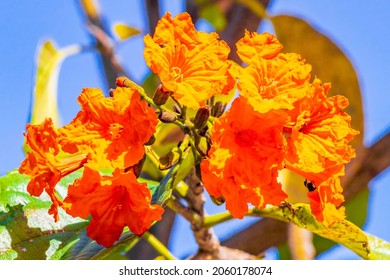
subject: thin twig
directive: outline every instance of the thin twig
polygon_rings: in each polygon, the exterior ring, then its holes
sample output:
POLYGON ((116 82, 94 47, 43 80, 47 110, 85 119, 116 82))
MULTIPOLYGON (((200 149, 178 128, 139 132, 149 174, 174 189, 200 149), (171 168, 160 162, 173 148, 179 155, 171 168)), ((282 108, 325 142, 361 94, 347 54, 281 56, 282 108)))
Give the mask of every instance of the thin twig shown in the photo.
POLYGON ((166 259, 169 260, 176 260, 177 258, 169 251, 167 247, 157 239, 154 235, 149 232, 145 232, 142 236, 142 238, 148 242, 154 249, 166 259))
POLYGON ((100 55, 101 62, 103 66, 104 74, 108 88, 114 88, 116 78, 120 76, 125 76, 130 78, 128 74, 124 70, 116 56, 114 52, 113 45, 111 38, 107 35, 108 32, 102 21, 95 1, 91 0, 80 0, 80 6, 84 13, 87 20, 87 25, 90 32, 96 42, 96 48, 100 55))

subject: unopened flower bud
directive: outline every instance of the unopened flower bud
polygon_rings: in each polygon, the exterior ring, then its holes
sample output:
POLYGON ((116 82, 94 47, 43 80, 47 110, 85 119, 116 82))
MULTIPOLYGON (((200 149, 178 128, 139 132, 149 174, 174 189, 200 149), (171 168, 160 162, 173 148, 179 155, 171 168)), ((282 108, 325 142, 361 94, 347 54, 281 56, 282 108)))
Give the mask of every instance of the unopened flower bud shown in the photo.
POLYGON ((222 196, 221 196, 217 198, 213 196, 211 196, 211 199, 214 204, 220 206, 218 205, 223 205, 221 204, 225 203, 225 198, 222 196))
POLYGON ((127 78, 125 77, 118 77, 116 80, 116 85, 120 87, 131 87, 132 82, 127 78))
POLYGON ((175 122, 177 118, 177 114, 173 112, 167 111, 162 111, 159 115, 158 117, 161 122, 166 123, 171 123, 175 122))
POLYGON ((182 113, 182 112, 180 108, 177 104, 173 104, 173 111, 179 115, 183 114, 182 113))
POLYGON ((133 166, 126 167, 124 170, 125 173, 130 172, 132 171, 134 175, 138 178, 140 175, 142 171, 143 165, 145 161, 146 157, 146 155, 144 155, 142 159, 137 163, 133 166))
POLYGON ((218 102, 217 101, 213 107, 212 107, 211 111, 211 115, 214 117, 219 117, 223 114, 225 110, 227 105, 226 103, 221 103, 223 102, 219 101, 218 102))
POLYGON ((153 102, 154 100, 155 105, 160 106, 160 105, 164 105, 172 93, 171 91, 164 90, 162 85, 159 85, 156 90, 153 97, 153 102))
POLYGON ((156 139, 154 135, 152 135, 148 141, 148 142, 145 143, 145 145, 149 146, 154 144, 154 143, 156 139))
POLYGON ((194 121, 194 125, 196 129, 201 129, 206 126, 208 119, 210 115, 210 107, 206 105, 205 107, 199 108, 195 116, 194 121))

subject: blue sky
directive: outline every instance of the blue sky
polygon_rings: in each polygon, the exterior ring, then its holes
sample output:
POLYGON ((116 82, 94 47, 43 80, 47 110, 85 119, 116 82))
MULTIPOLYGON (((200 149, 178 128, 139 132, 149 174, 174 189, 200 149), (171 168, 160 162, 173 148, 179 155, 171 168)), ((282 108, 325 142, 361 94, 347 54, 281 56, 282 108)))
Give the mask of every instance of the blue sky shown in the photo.
MULTIPOLYGON (((74 44, 89 45, 90 39, 75 1, 64 0, 50 1, 42 0, 28 1, 1 0, 0 5, 0 64, 2 68, 0 72, 0 127, 1 131, 0 146, 0 175, 18 166, 25 156, 22 151, 23 133, 29 115, 34 73, 34 63, 37 45, 45 39, 53 39, 59 48, 74 44)), ((365 129, 364 141, 368 146, 390 128, 390 85, 388 81, 390 73, 390 2, 377 0, 371 1, 316 1, 306 0, 288 1, 276 0, 270 10, 271 14, 291 14, 304 18, 333 39, 347 54, 355 67, 359 77, 364 105, 365 129)), ((64 123, 70 122, 79 109, 76 100, 83 87, 97 87, 105 89, 105 84, 101 81, 99 66, 94 52, 85 52, 65 60, 61 69, 59 83, 59 109, 64 123)), ((390 172, 385 172, 370 183, 371 195, 370 194, 369 218, 364 228, 367 232, 390 241, 390 226, 386 208, 390 194, 390 172)), ((144 10, 143 1, 117 1, 101 0, 100 5, 107 23, 120 21, 141 29, 144 33, 148 30, 144 10)), ((117 51, 123 64, 135 81, 140 82, 148 73, 142 54, 142 35, 121 45, 117 51)), ((189 227, 180 219, 176 225, 174 238, 178 240, 172 246, 172 250, 180 256, 190 253, 180 240, 193 240, 191 233, 182 229, 189 227)), ((173 15, 182 11, 182 0, 161 1, 161 14, 169 10, 173 15)), ((325 259, 340 258, 348 259, 355 258, 354 254, 343 248, 338 248, 321 257, 325 259)), ((226 226, 217 228, 217 233, 222 236, 226 236, 237 228, 238 223, 231 223, 226 226)))

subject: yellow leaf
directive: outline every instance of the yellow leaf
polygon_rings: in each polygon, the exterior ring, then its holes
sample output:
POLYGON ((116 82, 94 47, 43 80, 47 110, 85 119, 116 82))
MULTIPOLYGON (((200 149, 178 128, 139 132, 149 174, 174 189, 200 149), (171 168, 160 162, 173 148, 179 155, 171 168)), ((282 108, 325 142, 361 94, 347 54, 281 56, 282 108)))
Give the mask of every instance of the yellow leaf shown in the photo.
POLYGON ((362 144, 364 129, 364 120, 361 93, 357 75, 353 66, 347 57, 340 48, 325 35, 321 33, 308 23, 301 19, 292 16, 284 15, 279 15, 270 18, 274 26, 276 34, 278 38, 284 47, 284 52, 291 52, 298 53, 312 65, 313 69, 312 74, 325 82, 330 82, 332 86, 330 94, 335 95, 343 95, 348 98, 350 104, 346 111, 352 118, 351 124, 353 128, 359 130, 360 134, 356 136, 352 143, 358 149, 362 144))
POLYGON ((113 30, 114 32, 119 39, 124 40, 125 40, 133 36, 140 34, 140 30, 134 28, 122 23, 116 23, 115 25, 114 23, 113 30))
POLYGON ((78 53, 82 48, 78 46, 70 46, 66 48, 57 49, 53 41, 48 40, 43 42, 39 49, 36 65, 36 70, 34 87, 32 99, 32 106, 30 120, 29 122, 33 124, 41 123, 45 118, 50 117, 52 118, 54 126, 58 127, 60 124, 59 116, 57 108, 57 90, 59 73, 61 64, 64 58, 72 54, 78 53))
POLYGON ((99 12, 96 4, 94 0, 81 0, 81 4, 84 10, 89 17, 93 18, 97 18, 99 14, 99 12))

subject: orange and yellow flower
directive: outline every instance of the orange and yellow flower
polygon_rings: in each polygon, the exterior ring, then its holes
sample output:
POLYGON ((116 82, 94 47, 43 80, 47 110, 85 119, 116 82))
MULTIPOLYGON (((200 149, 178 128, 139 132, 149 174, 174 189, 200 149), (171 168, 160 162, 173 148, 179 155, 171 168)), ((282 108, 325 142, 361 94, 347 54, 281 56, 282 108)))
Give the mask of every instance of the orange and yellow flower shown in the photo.
POLYGON ((286 156, 285 167, 303 176, 315 186, 317 190, 308 194, 311 202, 311 207, 313 212, 319 221, 323 221, 327 226, 339 220, 344 217, 344 209, 336 209, 344 200, 342 193, 342 188, 339 181, 339 177, 344 175, 345 164, 355 157, 355 150, 348 144, 358 132, 350 127, 351 117, 343 111, 348 105, 348 100, 342 96, 336 96, 328 97, 327 95, 330 88, 330 84, 322 84, 319 79, 315 79, 310 89, 305 97, 297 102, 295 108, 289 112, 289 123, 284 126, 284 132, 287 139, 286 156))
POLYGON ((345 207, 338 207, 344 202, 344 198, 342 194, 343 189, 340 184, 339 174, 336 174, 325 181, 318 185, 314 191, 307 193, 310 200, 311 212, 315 215, 317 220, 323 223, 327 227, 331 225, 336 222, 340 221, 345 218, 345 207))
POLYGON ((49 195, 53 203, 49 211, 58 221, 58 207, 60 206, 74 216, 85 218, 92 214, 92 221, 88 227, 88 235, 102 245, 109 246, 121 235, 124 226, 128 226, 136 234, 141 234, 148 229, 153 221, 161 219, 163 209, 157 205, 150 205, 151 195, 145 183, 138 183, 134 173, 135 165, 143 159, 145 152, 144 144, 150 139, 154 132, 158 121, 154 110, 141 100, 139 93, 135 89, 120 86, 113 91, 113 97, 104 97, 102 92, 97 89, 84 89, 78 100, 82 108, 74 120, 65 127, 55 130, 51 119, 46 119, 41 125, 28 125, 26 134, 27 144, 31 149, 19 168, 19 172, 30 176, 31 180, 28 185, 28 190, 31 195, 39 196, 45 190, 49 195), (83 176, 74 183, 69 189, 68 195, 64 201, 55 193, 55 187, 61 178, 84 166, 83 176), (98 170, 107 167, 116 169, 112 177, 106 176, 101 177, 98 170), (125 169, 129 173, 120 173, 125 169))
POLYGON ((62 206, 62 200, 55 191, 55 187, 60 179, 83 166, 87 159, 87 154, 70 155, 66 155, 61 150, 58 140, 58 135, 53 126, 52 119, 46 118, 43 123, 36 125, 29 124, 26 128, 27 132, 24 134, 26 138, 26 143, 31 150, 27 154, 25 159, 21 164, 19 168, 19 173, 28 175, 31 179, 27 186, 27 191, 34 196, 40 196, 44 189, 50 197, 53 203, 48 213, 54 216, 55 221, 59 220, 58 211, 58 206, 62 206))
POLYGON ((157 25, 154 36, 146 35, 144 39, 145 46, 144 55, 146 61, 151 70, 159 76, 165 90, 173 92, 173 97, 183 105, 193 109, 197 109, 205 105, 205 101, 211 97, 218 94, 227 94, 234 86, 234 80, 229 72, 232 63, 227 60, 230 49, 224 41, 219 39, 218 34, 213 32, 209 34, 204 32, 200 32, 196 30, 189 14, 185 12, 172 19, 171 14, 167 13, 161 18, 157 25))
POLYGON ((122 173, 118 168, 114 171, 113 176, 101 176, 98 171, 85 166, 83 175, 81 179, 77 179, 69 188, 67 197, 64 201, 67 205, 67 212, 74 217, 80 217, 86 219, 91 215, 92 219, 87 229, 87 235, 98 243, 106 247, 110 246, 119 239, 125 226, 128 226, 131 231, 138 235, 142 235, 145 231, 149 229, 152 223, 161 219, 164 209, 158 205, 151 205, 151 194, 145 183, 139 183, 132 172, 122 173))
POLYGON ((261 209, 267 204, 280 204, 287 196, 282 190, 280 184, 277 180, 278 170, 282 168, 284 157, 284 141, 282 131, 282 126, 285 121, 280 115, 268 114, 261 114, 255 111, 245 98, 239 97, 233 103, 229 111, 215 121, 211 134, 211 138, 213 145, 208 154, 208 158, 201 162, 202 179, 208 193, 216 198, 223 197, 226 201, 226 207, 235 218, 242 218, 248 211, 248 202, 261 209))
POLYGON ((308 193, 311 203, 311 209, 316 218, 327 226, 344 218, 344 208, 340 206, 344 200, 339 176, 344 175, 345 166, 355 155, 355 150, 348 144, 358 132, 350 127, 350 116, 343 111, 348 105, 348 100, 341 96, 326 97, 331 85, 322 83, 318 78, 310 83, 311 67, 299 55, 292 53, 281 53, 282 46, 275 37, 268 33, 260 34, 247 32, 237 44, 238 54, 246 65, 238 74, 239 79, 238 86, 241 96, 232 105, 231 109, 215 123, 211 135, 212 145, 207 158, 201 163, 203 180, 206 188, 211 195, 225 198, 229 211, 236 217, 241 217, 246 213, 248 201, 259 208, 267 204, 278 204, 287 196, 282 192, 277 179, 278 171, 283 168, 287 168, 305 177, 313 186, 308 193))
POLYGON ((99 168, 104 167, 117 167, 123 169, 134 165, 143 158, 145 152, 144 145, 150 138, 153 134, 158 121, 154 111, 145 101, 141 101, 139 93, 135 89, 124 87, 117 87, 113 93, 113 97, 104 97, 103 93, 98 89, 84 89, 78 99, 82 109, 73 121, 59 130, 60 138, 60 142, 64 150, 70 153, 75 153, 80 151, 90 153, 91 159, 99 168))
POLYGON ((319 79, 315 79, 305 97, 296 103, 295 108, 289 112, 289 123, 284 126, 284 130, 287 142, 286 167, 303 176, 315 184, 319 185, 339 172, 343 172, 345 164, 355 157, 355 150, 348 144, 358 132, 350 127, 351 117, 343 111, 348 105, 348 100, 343 96, 338 96, 326 97, 330 88, 330 84, 322 84, 319 79))
POLYGON ((310 87, 310 76, 311 66, 304 61, 298 54, 291 53, 285 54, 279 51, 283 48, 280 44, 272 35, 267 33, 261 34, 246 31, 245 36, 237 42, 237 52, 242 60, 248 65, 242 69, 239 75, 239 79, 238 88, 242 96, 246 97, 255 110, 261 113, 265 113, 271 110, 290 110, 294 108, 294 102, 304 97, 310 87))

